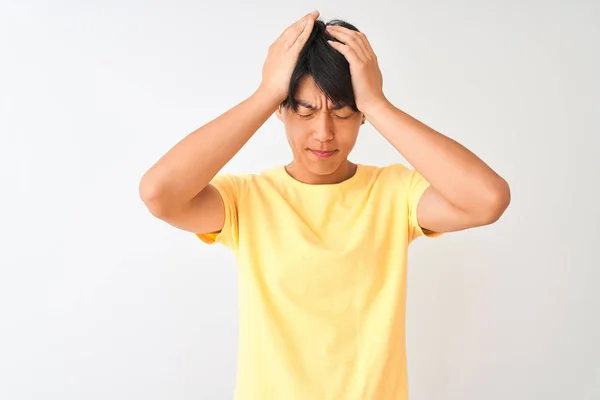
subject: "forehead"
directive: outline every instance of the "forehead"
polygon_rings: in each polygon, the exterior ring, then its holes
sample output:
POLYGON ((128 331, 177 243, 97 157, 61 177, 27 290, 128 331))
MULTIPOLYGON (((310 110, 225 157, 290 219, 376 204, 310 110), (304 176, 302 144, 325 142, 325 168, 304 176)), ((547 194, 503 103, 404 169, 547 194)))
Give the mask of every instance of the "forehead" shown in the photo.
POLYGON ((325 103, 327 104, 327 108, 338 108, 333 103, 321 90, 315 83, 311 75, 305 75, 299 80, 296 90, 295 97, 299 104, 302 106, 312 105, 320 108, 325 103))

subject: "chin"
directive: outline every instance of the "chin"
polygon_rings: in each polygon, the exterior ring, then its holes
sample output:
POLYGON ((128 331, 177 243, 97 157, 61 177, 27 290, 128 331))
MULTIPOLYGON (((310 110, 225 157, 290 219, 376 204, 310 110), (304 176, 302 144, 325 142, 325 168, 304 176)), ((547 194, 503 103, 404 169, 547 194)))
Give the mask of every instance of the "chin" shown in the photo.
POLYGON ((320 160, 305 160, 305 167, 312 173, 316 175, 329 175, 335 173, 341 166, 345 160, 341 156, 341 154, 337 154, 330 159, 320 160))

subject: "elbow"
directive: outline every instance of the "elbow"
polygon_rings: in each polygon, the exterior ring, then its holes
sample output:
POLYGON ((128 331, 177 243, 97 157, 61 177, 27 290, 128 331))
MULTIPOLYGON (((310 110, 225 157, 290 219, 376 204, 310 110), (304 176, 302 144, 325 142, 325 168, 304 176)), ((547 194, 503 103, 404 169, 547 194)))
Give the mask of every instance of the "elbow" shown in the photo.
POLYGON ((144 175, 139 184, 138 190, 139 196, 142 201, 150 213, 154 216, 158 218, 163 218, 167 208, 164 205, 162 192, 158 186, 154 183, 145 175, 144 175))
POLYGON ((481 207, 480 225, 487 225, 492 224, 498 221, 507 209, 511 201, 511 193, 509 185, 503 178, 499 178, 498 182, 494 186, 493 188, 489 190, 485 201, 483 201, 483 207, 481 207))
POLYGON ((504 179, 500 178, 497 183, 483 195, 479 203, 478 211, 474 220, 474 226, 481 226, 493 224, 500 219, 508 207, 511 199, 510 188, 508 184, 504 179))

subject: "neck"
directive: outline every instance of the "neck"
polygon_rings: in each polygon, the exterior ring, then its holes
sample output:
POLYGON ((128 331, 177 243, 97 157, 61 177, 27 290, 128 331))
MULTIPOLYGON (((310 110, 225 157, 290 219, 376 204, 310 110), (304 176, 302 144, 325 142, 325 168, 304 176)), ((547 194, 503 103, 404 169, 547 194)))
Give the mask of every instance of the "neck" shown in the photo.
POLYGON ((288 174, 295 179, 303 183, 310 184, 333 184, 340 183, 352 177, 356 173, 357 165, 347 160, 334 171, 328 174, 317 174, 312 172, 301 164, 295 161, 293 161, 285 167, 288 174))

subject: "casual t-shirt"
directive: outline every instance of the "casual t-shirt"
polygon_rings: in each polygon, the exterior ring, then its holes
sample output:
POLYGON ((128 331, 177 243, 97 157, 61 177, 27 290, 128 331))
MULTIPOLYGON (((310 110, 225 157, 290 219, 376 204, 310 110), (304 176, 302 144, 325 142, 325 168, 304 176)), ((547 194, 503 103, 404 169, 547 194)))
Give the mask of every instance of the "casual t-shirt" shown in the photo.
POLYGON ((222 196, 226 212, 224 227, 219 233, 195 234, 208 244, 219 242, 232 250, 237 260, 240 316, 238 367, 235 394, 235 400, 404 400, 408 395, 405 341, 405 318, 407 249, 412 240, 422 235, 437 236, 441 234, 422 230, 417 221, 417 205, 422 194, 429 184, 418 172, 399 164, 382 167, 359 165, 354 176, 340 183, 315 185, 303 183, 292 178, 283 166, 257 174, 237 175, 220 173, 211 182, 222 196))

